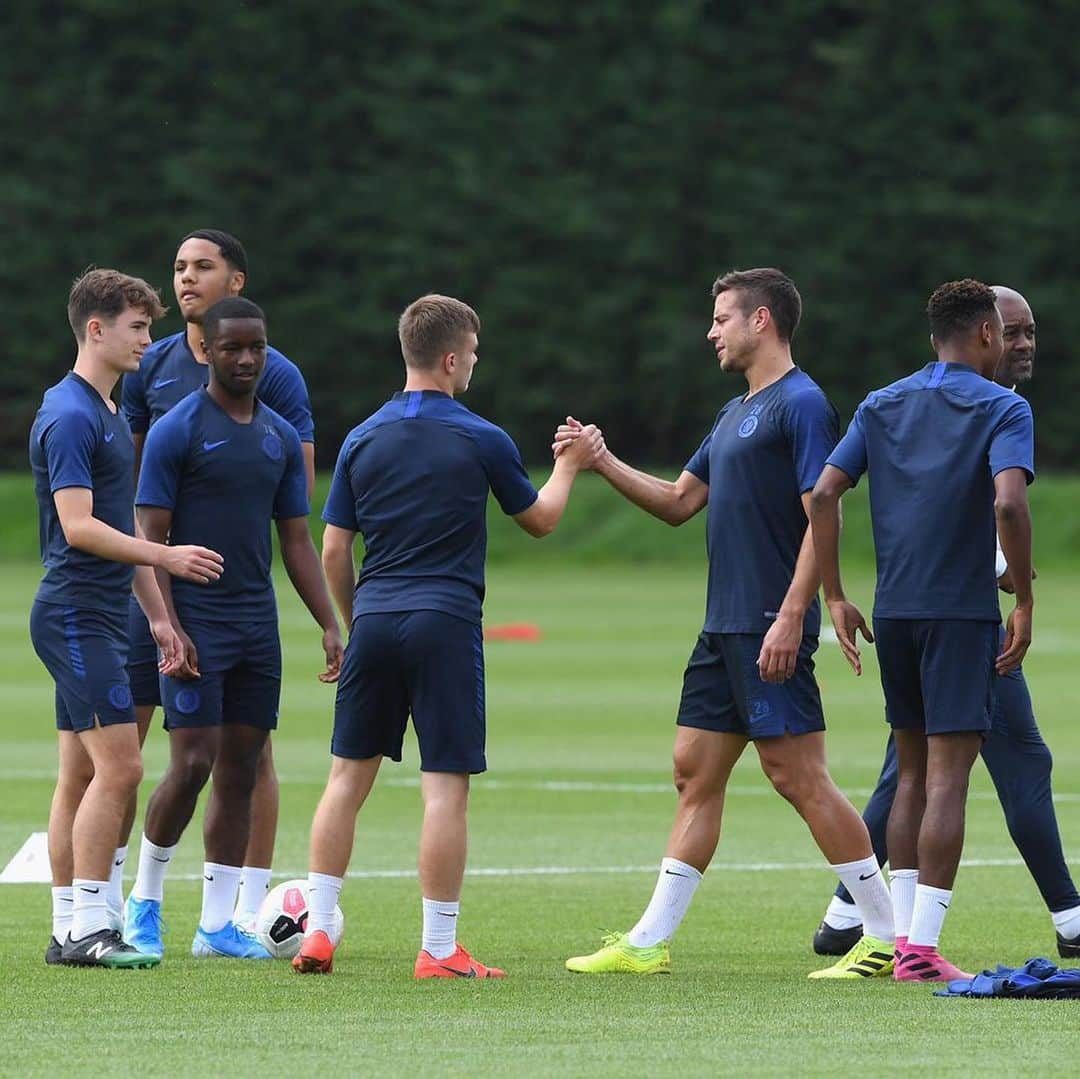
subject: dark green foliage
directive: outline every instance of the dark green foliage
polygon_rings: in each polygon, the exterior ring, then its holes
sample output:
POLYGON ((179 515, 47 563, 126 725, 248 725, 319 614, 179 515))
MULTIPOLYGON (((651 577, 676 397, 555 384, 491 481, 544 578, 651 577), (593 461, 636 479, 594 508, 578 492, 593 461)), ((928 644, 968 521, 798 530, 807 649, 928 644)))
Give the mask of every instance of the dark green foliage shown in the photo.
MULTIPOLYGON (((117 0, 9 0, 0 19, 6 139, 0 198, 4 232, 0 276, 8 330, 0 389, 0 462, 23 467, 25 435, 43 387, 61 375, 74 351, 63 313, 68 282, 85 264, 115 265, 159 283, 171 303, 170 261, 177 238, 196 226, 220 226, 241 236, 253 261, 247 294, 267 309, 274 342, 303 366, 313 393, 322 465, 330 465, 342 435, 401 381, 394 320, 406 302, 429 288, 461 296, 481 312, 481 364, 467 403, 510 429, 532 463, 545 460, 551 427, 567 410, 602 423, 614 448, 634 460, 681 464, 738 383, 720 377, 705 341, 712 278, 730 268, 775 263, 794 275, 806 304, 795 353, 847 415, 865 392, 929 359, 923 305, 940 281, 969 275, 1018 287, 1030 297, 1041 329, 1041 363, 1034 391, 1042 463, 1071 467, 1080 449, 1080 373, 1066 345, 1080 334, 1074 178, 1080 170, 1080 88, 1073 77, 1080 7, 999 0, 908 9, 881 2, 802 0, 766 5, 660 0, 649 5, 591 2, 325 0, 220 8, 190 2, 135 9, 117 0)), ((157 333, 179 328, 173 313, 157 333)))

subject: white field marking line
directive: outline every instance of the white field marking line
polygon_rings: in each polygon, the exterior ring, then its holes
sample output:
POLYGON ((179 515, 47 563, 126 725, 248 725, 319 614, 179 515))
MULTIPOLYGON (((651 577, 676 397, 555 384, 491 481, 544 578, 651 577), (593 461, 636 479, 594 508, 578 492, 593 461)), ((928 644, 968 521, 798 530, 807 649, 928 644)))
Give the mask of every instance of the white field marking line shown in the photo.
MULTIPOLYGON (((525 790, 555 793, 598 793, 675 794, 673 784, 590 781, 514 781, 482 778, 477 780, 474 791, 482 792, 487 790, 504 791, 525 790)), ((0 770, 0 781, 23 780, 56 780, 56 770, 0 770)), ((377 786, 416 789, 420 787, 420 778, 411 776, 388 776, 377 779, 377 786)), ((728 786, 727 794, 739 797, 773 796, 772 788, 764 784, 757 786, 728 786)), ((324 777, 301 778, 279 773, 279 783, 303 785, 323 784, 324 777)), ((969 800, 998 801, 997 794, 993 791, 969 791, 969 800)), ((1080 802, 1080 793, 1066 792, 1054 792, 1054 802, 1080 802)), ((857 787, 845 789, 845 794, 855 797, 870 797, 874 792, 874 788, 857 787)))
MULTIPOLYGON (((657 872, 657 865, 601 866, 564 866, 486 867, 466 869, 466 876, 497 878, 552 876, 625 875, 657 872)), ((738 872, 774 872, 828 870, 828 864, 822 860, 813 862, 755 862, 717 863, 710 867, 709 873, 738 872)), ((350 871, 345 875, 350 879, 413 879, 416 875, 416 868, 407 869, 361 870, 350 871)), ((966 859, 961 861, 961 868, 983 868, 1020 867, 1025 864, 1018 858, 997 859, 966 859)), ((306 879, 306 870, 274 870, 274 879, 306 879)), ((169 874, 167 880, 198 881, 204 879, 201 873, 186 874, 169 874)))

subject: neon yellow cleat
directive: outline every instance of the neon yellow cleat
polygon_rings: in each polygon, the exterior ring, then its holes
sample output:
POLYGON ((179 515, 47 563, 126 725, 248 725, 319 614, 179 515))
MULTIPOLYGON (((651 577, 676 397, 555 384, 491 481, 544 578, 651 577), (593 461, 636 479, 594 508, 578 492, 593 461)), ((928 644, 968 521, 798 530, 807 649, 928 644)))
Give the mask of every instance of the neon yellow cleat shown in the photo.
POLYGON ((602 937, 602 949, 590 955, 570 958, 565 963, 566 970, 577 973, 597 974, 612 973, 643 974, 670 973, 670 950, 666 941, 647 947, 637 947, 629 944, 626 933, 610 933, 602 937))
POLYGON ((864 934, 848 953, 832 966, 812 972, 807 976, 811 979, 844 979, 853 980, 876 977, 888 977, 893 972, 895 951, 893 944, 864 934))

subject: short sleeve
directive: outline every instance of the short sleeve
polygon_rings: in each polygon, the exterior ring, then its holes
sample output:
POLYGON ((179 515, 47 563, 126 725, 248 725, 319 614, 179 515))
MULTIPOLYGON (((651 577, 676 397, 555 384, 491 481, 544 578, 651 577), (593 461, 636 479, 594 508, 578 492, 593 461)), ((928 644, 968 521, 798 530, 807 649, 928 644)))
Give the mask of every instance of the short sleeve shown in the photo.
POLYGON ((686 464, 683 470, 689 472, 706 484, 709 484, 709 457, 713 432, 711 430, 700 444, 698 448, 686 464))
POLYGON ((484 467, 490 487, 504 513, 510 517, 526 511, 536 501, 538 494, 525 469, 518 448, 508 434, 500 428, 491 425, 481 428, 477 433, 484 467))
POLYGON ((786 416, 787 431, 800 494, 812 490, 838 440, 838 417, 835 409, 824 395, 817 390, 794 395, 787 403, 786 416))
POLYGON ((275 362, 272 368, 265 372, 258 390, 259 399, 288 422, 297 433, 301 442, 314 443, 314 424, 308 389, 302 374, 297 366, 281 354, 275 352, 275 362))
POLYGON ((93 458, 99 437, 99 430, 93 419, 83 411, 70 410, 61 413, 46 427, 41 436, 41 442, 48 470, 50 488, 52 492, 65 488, 80 488, 93 489, 93 458))
POLYGON ((167 416, 152 426, 147 435, 143 452, 135 501, 137 505, 174 509, 188 448, 186 432, 180 423, 169 421, 171 417, 167 416))
POLYGON ((1029 485, 1034 480, 1034 443, 1033 420, 1030 404, 1022 398, 1017 396, 1007 404, 1009 405, 992 433, 989 454, 991 473, 995 476, 1008 468, 1021 468, 1026 472, 1029 485))
POLYGON ((352 490, 350 475, 350 463, 352 451, 355 444, 352 439, 347 439, 339 453, 327 498, 321 516, 325 523, 356 533, 360 530, 356 517, 355 497, 352 490))
POLYGON ((864 406, 860 405, 850 423, 846 433, 829 455, 825 463, 834 466, 847 474, 855 485, 867 469, 867 449, 862 415, 864 406))
POLYGON ((286 440, 286 468, 278 486, 275 498, 273 513, 274 519, 286 519, 307 516, 311 510, 307 494, 307 481, 299 436, 294 429, 285 432, 286 440))
POLYGON ((150 410, 146 397, 141 368, 126 373, 123 378, 121 396, 121 407, 128 422, 133 434, 145 434, 150 426, 150 410))

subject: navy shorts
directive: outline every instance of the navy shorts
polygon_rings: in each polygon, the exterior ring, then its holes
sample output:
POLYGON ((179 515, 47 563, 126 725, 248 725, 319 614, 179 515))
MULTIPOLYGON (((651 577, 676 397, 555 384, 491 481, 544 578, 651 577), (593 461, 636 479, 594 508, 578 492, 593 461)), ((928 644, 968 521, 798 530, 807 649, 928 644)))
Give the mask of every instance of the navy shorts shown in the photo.
POLYGON ((364 759, 382 755, 400 762, 405 729, 410 713, 418 741, 423 772, 476 773, 486 771, 484 663, 481 626, 439 611, 420 610, 359 615, 353 622, 337 690, 331 751, 336 757, 364 759))
POLYGON ((95 715, 101 725, 135 722, 135 713, 125 665, 128 649, 128 625, 126 611, 108 612, 72 608, 35 601, 30 615, 30 634, 34 649, 54 680, 57 730, 84 732, 95 727, 95 715))
POLYGON ((925 731, 927 735, 966 732, 986 733, 991 724, 999 624, 987 621, 957 620, 909 620, 874 618, 873 625, 887 720, 893 729, 925 731))
POLYGON ((161 696, 158 666, 159 657, 157 644, 152 635, 147 618, 136 600, 132 597, 129 606, 129 637, 130 645, 126 667, 135 706, 156 706, 161 704, 161 696))
POLYGON ((269 731, 277 727, 281 682, 281 651, 277 622, 234 623, 182 620, 182 626, 196 646, 200 678, 191 681, 161 676, 160 681, 166 729, 220 726, 224 724, 241 724, 269 731))
POLYGON ((764 639, 763 634, 718 634, 701 632, 685 671, 677 725, 724 733, 740 734, 752 740, 789 734, 798 735, 825 730, 825 725, 820 695, 814 674, 813 655, 818 645, 818 637, 804 636, 798 655, 795 673, 787 681, 777 684, 766 683, 760 678, 757 661, 764 639))

